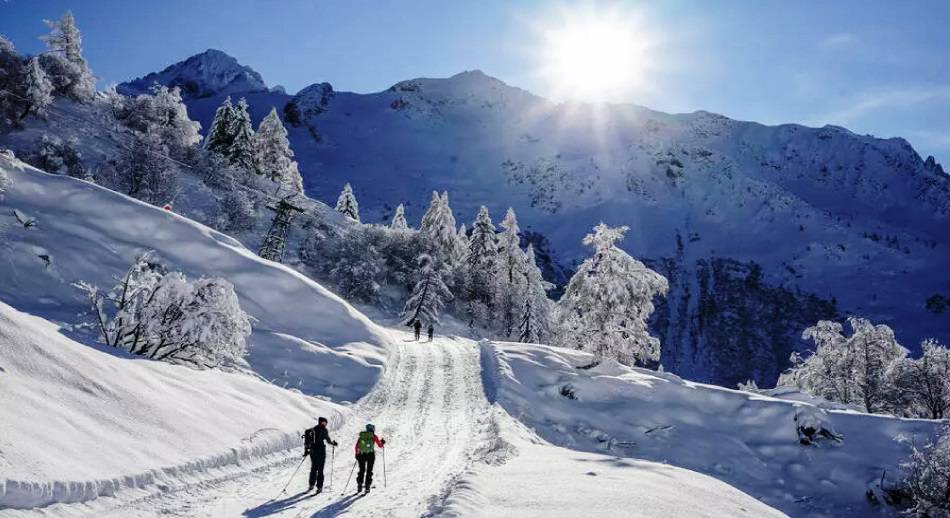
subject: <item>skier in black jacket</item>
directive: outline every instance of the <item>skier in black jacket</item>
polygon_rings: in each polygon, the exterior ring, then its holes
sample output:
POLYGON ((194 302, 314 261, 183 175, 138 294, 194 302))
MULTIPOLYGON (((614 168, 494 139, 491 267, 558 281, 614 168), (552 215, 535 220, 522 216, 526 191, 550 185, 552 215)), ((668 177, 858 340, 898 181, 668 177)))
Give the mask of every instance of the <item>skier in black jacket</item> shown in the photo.
POLYGON ((315 482, 318 493, 322 491, 324 480, 324 473, 323 473, 326 457, 326 442, 336 447, 338 443, 329 437, 327 427, 328 420, 324 417, 320 417, 316 426, 306 430, 304 435, 305 443, 305 449, 304 456, 310 456, 311 464, 311 468, 309 478, 309 490, 313 490, 315 482))

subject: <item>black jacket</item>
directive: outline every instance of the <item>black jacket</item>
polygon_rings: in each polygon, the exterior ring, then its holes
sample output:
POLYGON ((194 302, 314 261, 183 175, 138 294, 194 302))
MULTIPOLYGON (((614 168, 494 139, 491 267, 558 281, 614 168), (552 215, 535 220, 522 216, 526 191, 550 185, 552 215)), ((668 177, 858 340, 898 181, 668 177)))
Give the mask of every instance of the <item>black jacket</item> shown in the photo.
POLYGON ((306 430, 304 435, 305 443, 305 454, 312 453, 321 453, 325 454, 326 450, 326 442, 335 446, 338 444, 329 437, 327 428, 318 425, 314 427, 306 430))

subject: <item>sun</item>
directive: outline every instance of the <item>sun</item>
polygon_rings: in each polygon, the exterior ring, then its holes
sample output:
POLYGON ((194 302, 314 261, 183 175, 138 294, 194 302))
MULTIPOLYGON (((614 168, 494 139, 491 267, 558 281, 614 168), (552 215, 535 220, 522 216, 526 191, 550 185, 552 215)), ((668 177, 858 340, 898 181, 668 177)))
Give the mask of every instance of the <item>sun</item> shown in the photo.
POLYGON ((556 98, 584 101, 627 101, 648 78, 647 74, 651 63, 649 51, 653 37, 647 30, 639 17, 616 10, 602 11, 583 10, 577 11, 563 10, 557 18, 540 29, 539 72, 542 80, 556 98))

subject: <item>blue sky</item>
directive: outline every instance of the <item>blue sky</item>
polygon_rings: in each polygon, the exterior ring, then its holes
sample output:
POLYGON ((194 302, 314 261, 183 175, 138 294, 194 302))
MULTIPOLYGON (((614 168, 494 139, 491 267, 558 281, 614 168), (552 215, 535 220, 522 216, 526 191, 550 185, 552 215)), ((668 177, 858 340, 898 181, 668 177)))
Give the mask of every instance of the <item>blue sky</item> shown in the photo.
POLYGON ((381 90, 398 81, 419 76, 440 77, 475 68, 541 95, 558 99, 566 94, 539 72, 543 27, 571 18, 576 10, 624 14, 639 21, 631 30, 649 42, 649 62, 636 86, 613 97, 668 112, 686 112, 703 109, 736 118, 772 124, 795 122, 811 125, 839 124, 859 133, 906 137, 923 156, 934 154, 939 161, 950 162, 950 34, 950 2, 724 0, 651 2, 435 1, 287 0, 165 0, 158 2, 104 0, 0 0, 0 31, 25 52, 39 51, 44 18, 57 18, 65 9, 72 9, 83 32, 86 57, 104 83, 117 82, 157 70, 207 48, 220 48, 261 73, 269 85, 282 84, 292 92, 314 82, 329 81, 338 90, 368 92, 381 90))

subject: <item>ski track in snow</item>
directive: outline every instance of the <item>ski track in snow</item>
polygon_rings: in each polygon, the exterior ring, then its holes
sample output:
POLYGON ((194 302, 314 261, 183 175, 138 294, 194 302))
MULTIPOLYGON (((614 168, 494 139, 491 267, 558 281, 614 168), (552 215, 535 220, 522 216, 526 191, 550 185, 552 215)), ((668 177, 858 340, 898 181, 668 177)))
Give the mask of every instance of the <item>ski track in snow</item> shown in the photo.
POLYGON ((110 517, 131 516, 156 516, 209 517, 228 516, 267 517, 378 516, 420 516, 439 503, 457 476, 476 460, 479 447, 487 440, 489 407, 481 385, 478 348, 472 341, 438 336, 431 343, 410 341, 409 333, 392 331, 397 345, 391 355, 388 369, 376 389, 357 405, 342 427, 331 432, 331 437, 339 442, 331 475, 329 449, 324 494, 308 496, 302 493, 307 484, 310 460, 305 460, 284 495, 280 493, 299 461, 302 447, 269 465, 239 476, 191 485, 178 490, 144 498, 97 514, 110 517), (354 465, 353 445, 357 434, 369 421, 377 425, 377 435, 387 440, 385 478, 382 452, 377 451, 373 491, 367 496, 355 496, 355 471, 344 496, 341 492, 354 465))
POLYGON ((302 446, 222 472, 214 479, 197 481, 177 487, 158 486, 143 490, 133 490, 81 504, 62 504, 34 510, 13 510, 11 516, 180 517, 306 518, 340 516, 531 516, 630 515, 659 518, 669 516, 748 517, 785 516, 743 493, 715 479, 669 466, 553 447, 485 397, 479 345, 465 338, 438 337, 432 342, 415 342, 401 330, 389 330, 393 343, 386 370, 374 389, 349 411, 341 426, 330 433, 339 443, 332 468, 328 450, 325 491, 318 495, 306 492, 309 460, 301 462, 302 446), (369 422, 375 423, 378 435, 387 440, 386 455, 377 451, 373 491, 368 495, 355 495, 354 446, 356 435, 369 422))

